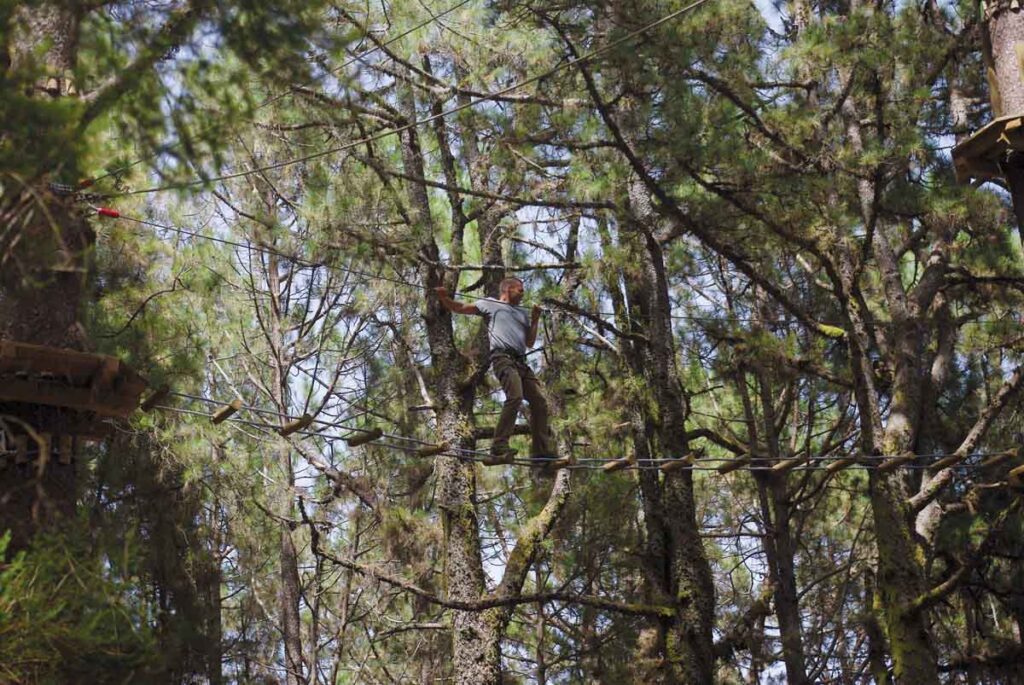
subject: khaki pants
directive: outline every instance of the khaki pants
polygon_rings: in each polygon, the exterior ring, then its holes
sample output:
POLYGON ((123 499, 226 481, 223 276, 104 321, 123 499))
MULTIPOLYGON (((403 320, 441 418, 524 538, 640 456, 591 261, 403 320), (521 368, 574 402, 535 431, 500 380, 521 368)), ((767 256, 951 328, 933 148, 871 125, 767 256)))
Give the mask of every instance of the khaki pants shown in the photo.
POLYGON ((531 456, 557 457, 557 445, 549 425, 549 410, 543 385, 524 361, 505 353, 493 353, 492 358, 492 369, 502 386, 505 396, 505 402, 495 432, 491 448, 492 452, 506 449, 515 425, 518 413, 524 399, 530 404, 531 456))

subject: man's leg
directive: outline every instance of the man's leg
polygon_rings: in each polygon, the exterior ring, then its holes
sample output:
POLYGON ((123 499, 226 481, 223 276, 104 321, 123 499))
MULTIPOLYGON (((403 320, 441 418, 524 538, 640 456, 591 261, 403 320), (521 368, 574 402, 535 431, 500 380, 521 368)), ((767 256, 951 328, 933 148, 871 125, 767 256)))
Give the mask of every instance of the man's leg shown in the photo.
POLYGON ((524 395, 522 380, 514 362, 509 358, 497 355, 493 360, 492 365, 493 371, 501 384, 505 395, 505 401, 495 431, 491 447, 491 454, 502 454, 509 451, 509 439, 513 432, 524 395))
POLYGON ((532 443, 531 450, 531 456, 557 457, 558 451, 556 441, 550 427, 549 409, 543 385, 528 366, 521 370, 523 394, 530 407, 530 422, 532 443))

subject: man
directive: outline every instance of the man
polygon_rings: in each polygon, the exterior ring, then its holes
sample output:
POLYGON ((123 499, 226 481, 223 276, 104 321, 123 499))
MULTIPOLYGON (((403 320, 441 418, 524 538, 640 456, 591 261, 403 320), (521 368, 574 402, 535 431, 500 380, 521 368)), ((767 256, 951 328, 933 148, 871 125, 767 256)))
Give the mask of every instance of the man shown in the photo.
POLYGON ((524 296, 524 285, 520 279, 512 277, 501 280, 499 299, 483 298, 472 304, 462 304, 451 299, 446 289, 442 287, 434 288, 442 306, 452 313, 482 316, 487 319, 491 366, 504 391, 505 401, 495 432, 490 452, 495 461, 509 462, 516 454, 508 445, 523 398, 530 404, 531 458, 552 459, 557 458, 557 447, 549 425, 548 406, 543 386, 526 362, 526 350, 536 342, 541 309, 534 304, 529 320, 524 307, 517 306, 524 296))

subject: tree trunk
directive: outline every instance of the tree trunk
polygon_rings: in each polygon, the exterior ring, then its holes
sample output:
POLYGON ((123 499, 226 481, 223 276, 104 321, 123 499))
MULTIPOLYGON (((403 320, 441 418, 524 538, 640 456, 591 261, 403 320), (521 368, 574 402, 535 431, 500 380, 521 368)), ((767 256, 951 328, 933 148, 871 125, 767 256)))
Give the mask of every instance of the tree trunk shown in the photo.
MULTIPOLYGON (((449 600, 471 602, 481 599, 485 589, 479 538, 479 521, 474 500, 475 480, 473 465, 451 456, 440 456, 436 458, 437 500, 441 512, 446 556, 445 576, 449 600)), ((473 449, 472 439, 460 426, 468 425, 473 401, 473 387, 463 384, 467 376, 466 361, 455 345, 451 316, 434 297, 427 297, 424 315, 429 346, 433 362, 432 388, 436 419, 437 441, 461 449, 473 449)), ((501 680, 499 637, 486 612, 454 610, 452 622, 453 653, 452 662, 455 685, 496 684, 501 680)), ((428 196, 424 185, 410 181, 407 186, 410 219, 421 236, 420 252, 429 262, 422 267, 421 281, 428 293, 435 287, 445 285, 443 269, 433 264, 440 262, 440 251, 435 240, 428 196)), ((403 134, 401 148, 405 173, 417 178, 425 178, 425 168, 417 132, 414 127, 403 134)), ((402 88, 403 109, 411 119, 415 117, 415 101, 409 88, 402 88)))
MULTIPOLYGON (((659 472, 648 469, 640 472, 641 491, 644 499, 649 582, 658 584, 656 592, 676 605, 676 615, 659 623, 657 641, 666 665, 666 682, 692 684, 711 683, 714 678, 713 629, 714 611, 714 587, 709 564, 703 549, 695 510, 692 471, 679 471, 666 474, 659 483, 659 472)), ((676 349, 671 327, 671 306, 662 248, 654 234, 656 217, 647 192, 640 180, 634 177, 629 185, 630 215, 623 223, 619 243, 631 249, 634 270, 625 275, 633 316, 629 327, 647 337, 647 342, 633 341, 629 355, 634 372, 643 375, 652 391, 652 403, 639 402, 640 413, 634 421, 634 440, 638 458, 644 458, 648 443, 655 446, 651 456, 658 458, 681 458, 689 452, 686 434, 687 403, 676 367, 676 349)))
MULTIPOLYGON (((285 520, 278 522, 280 529, 279 563, 280 583, 278 597, 285 662, 285 682, 289 685, 302 685, 307 681, 304 668, 300 611, 302 595, 298 569, 299 561, 290 526, 285 520)), ((291 414, 291 389, 289 384, 291 357, 286 348, 285 336, 287 309, 287 286, 282 283, 279 258, 275 255, 269 255, 265 275, 270 301, 267 311, 269 325, 266 329, 273 379, 271 387, 277 411, 282 415, 280 422, 283 426, 287 420, 283 417, 291 414)), ((273 498, 284 519, 291 519, 294 515, 293 497, 294 477, 291 448, 286 444, 282 444, 274 450, 282 482, 273 498)), ((273 189, 267 187, 264 200, 267 216, 275 216, 276 200, 273 189)))
MULTIPOLYGON (((772 584, 775 612, 778 620, 787 680, 792 685, 805 685, 809 683, 803 651, 802 626, 799 608, 795 567, 795 547, 790 526, 791 516, 785 473, 755 475, 766 535, 764 547, 772 584)), ((763 439, 772 463, 778 463, 784 455, 778 434, 774 387, 764 371, 756 373, 763 421, 763 439)), ((738 386, 747 411, 748 426, 756 427, 756 417, 750 409, 751 404, 747 390, 745 377, 741 377, 738 386)), ((758 288, 757 298, 762 301, 761 314, 766 321, 771 315, 761 297, 762 293, 758 288)), ((751 453, 757 449, 757 440, 751 439, 751 453)))
MULTIPOLYGON (((995 116, 1024 115, 1024 15, 1018 3, 1013 0, 995 0, 984 4, 985 19, 983 31, 983 45, 992 109, 995 116)), ((1024 237, 1024 156, 1018 151, 1014 151, 1001 161, 1001 168, 1006 177, 1018 223, 1018 229, 1024 237)))
MULTIPOLYGON (((66 199, 49 192, 40 179, 52 171, 53 160, 30 160, 32 178, 0 174, 0 338, 82 351, 89 345, 79 320, 79 309, 88 275, 87 255, 95 239, 91 229, 81 212, 66 199)), ((16 11, 15 27, 5 55, 9 73, 36 65, 42 47, 41 79, 33 85, 35 97, 58 98, 67 95, 77 56, 79 14, 72 3, 44 3, 33 7, 21 6, 16 11)), ((25 547, 36 531, 74 514, 76 499, 76 467, 52 460, 22 468, 0 470, 0 531, 11 530, 11 552, 25 547)), ((59 418, 55 409, 39 408, 36 420, 25 413, 25 404, 14 408, 0 405, 0 413, 16 413, 41 431, 50 430, 46 424, 59 418)), ((7 144, 17 146, 19 141, 6 140, 7 144)))

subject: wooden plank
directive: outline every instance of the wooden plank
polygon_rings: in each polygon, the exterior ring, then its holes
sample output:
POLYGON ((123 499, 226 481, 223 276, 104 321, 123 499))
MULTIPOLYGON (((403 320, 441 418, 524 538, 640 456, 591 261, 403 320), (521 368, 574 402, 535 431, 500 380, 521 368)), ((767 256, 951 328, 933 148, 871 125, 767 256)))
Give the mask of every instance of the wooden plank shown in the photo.
POLYGON ((622 458, 605 462, 601 467, 605 473, 610 473, 624 469, 634 463, 633 458, 622 458))
POLYGON ((120 360, 114 357, 104 357, 100 359, 89 381, 89 389, 97 393, 110 390, 114 387, 114 383, 119 373, 121 364, 120 360))
POLYGON ((357 447, 374 441, 380 439, 383 435, 383 431, 378 427, 360 434, 344 440, 351 447, 357 447))
POLYGON ((910 454, 904 454, 884 461, 878 465, 877 470, 881 472, 888 472, 900 467, 907 463, 911 462, 916 459, 916 455, 910 454))
POLYGON ((52 434, 46 432, 38 433, 38 440, 36 441, 39 452, 38 458, 40 463, 44 465, 50 462, 52 450, 52 434))
POLYGON ((723 464, 717 468, 719 474, 724 475, 744 467, 751 463, 751 457, 748 455, 735 458, 723 464))
POLYGON ((106 416, 128 417, 133 412, 138 398, 114 393, 95 395, 88 389, 71 387, 51 382, 6 377, 0 379, 0 401, 47 405, 92 412, 106 416))
POLYGON ((830 476, 852 465, 857 464, 860 460, 859 455, 854 457, 842 458, 834 461, 826 467, 826 471, 830 476))
POLYGON ((956 454, 954 453, 938 460, 929 466, 929 470, 936 472, 954 465, 964 460, 969 454, 956 454))
POLYGON ((76 388, 87 388, 105 390, 116 390, 116 395, 135 396, 135 402, 146 386, 145 381, 132 369, 115 357, 0 339, 0 374, 28 374, 32 376, 48 376, 76 388))
POLYGON ((489 456, 482 459, 481 462, 484 466, 496 466, 512 464, 514 457, 514 453, 508 453, 500 456, 489 456))
POLYGON ((211 421, 215 424, 220 424, 226 420, 240 409, 242 405, 242 399, 236 399, 227 405, 221 408, 211 416, 211 421))
POLYGON ((810 455, 806 455, 806 456, 793 458, 781 461, 771 467, 771 471, 774 473, 784 473, 798 466, 806 463, 810 461, 811 457, 810 455))
POLYGON ((278 434, 283 437, 286 437, 307 427, 312 423, 313 417, 308 414, 303 414, 301 417, 287 423, 278 430, 278 434))
POLYGON ((432 457, 445 452, 449 447, 447 443, 443 443, 441 444, 424 446, 416 450, 417 456, 424 457, 432 457))
POLYGON ((1001 177, 1002 173, 997 162, 999 157, 1009 149, 1023 149, 1024 141, 1021 128, 1023 118, 1019 115, 1008 115, 993 120, 954 147, 952 153, 957 181, 964 184, 973 177, 983 179, 1001 177))
POLYGON ((167 385, 163 385, 158 388, 147 398, 140 404, 140 409, 145 412, 151 412, 157 405, 162 403, 166 399, 170 392, 170 387, 167 385))
POLYGON ((996 144, 1002 135, 1006 125, 1011 119, 1017 119, 1016 114, 996 118, 989 122, 956 145, 953 149, 953 155, 957 157, 975 158, 985 156, 996 144))
POLYGON ((989 468, 999 464, 1009 459, 1017 457, 1019 453, 1019 450, 1014 448, 993 456, 984 461, 980 464, 980 468, 989 468))
POLYGON ((663 473, 670 473, 678 471, 690 466, 696 461, 697 457, 696 453, 691 453, 683 457, 664 463, 659 466, 659 470, 663 473))
POLYGON ((83 385, 89 381, 95 372, 98 364, 110 359, 119 362, 116 358, 103 355, 92 354, 71 350, 6 340, 0 349, 0 372, 11 371, 23 371, 35 373, 50 373, 56 376, 68 377, 83 385))
POLYGON ((1024 465, 1022 465, 1010 470, 1007 475, 1007 481, 1012 488, 1019 490, 1024 490, 1024 465))

